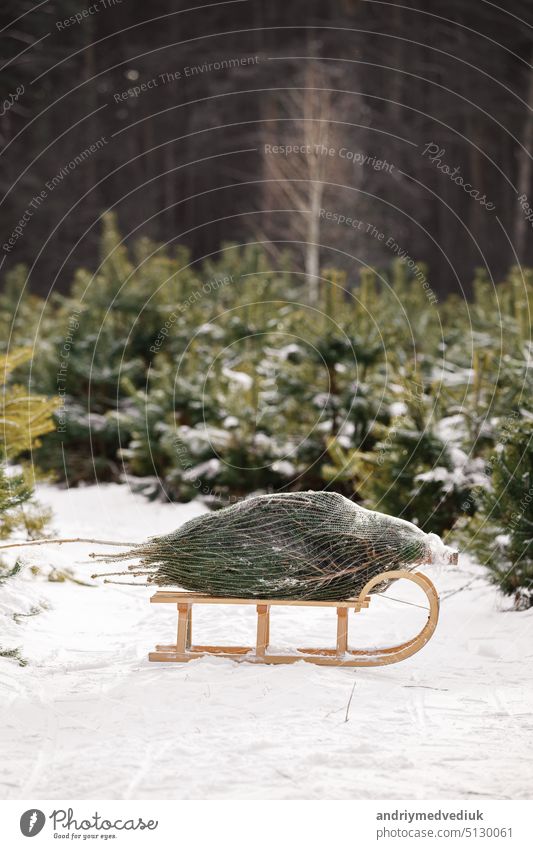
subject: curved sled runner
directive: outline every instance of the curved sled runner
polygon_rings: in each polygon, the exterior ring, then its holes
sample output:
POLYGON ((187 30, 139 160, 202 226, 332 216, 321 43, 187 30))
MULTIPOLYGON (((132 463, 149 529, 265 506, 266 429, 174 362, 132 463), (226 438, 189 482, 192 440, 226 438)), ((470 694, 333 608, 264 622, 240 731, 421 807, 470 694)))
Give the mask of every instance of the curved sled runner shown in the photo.
POLYGON ((437 625, 439 613, 439 599, 435 587, 425 575, 401 570, 382 572, 368 581, 357 598, 345 601, 303 601, 292 599, 268 600, 214 597, 188 592, 158 591, 150 599, 152 603, 167 603, 176 604, 178 612, 177 642, 173 645, 157 645, 155 651, 149 654, 149 661, 166 662, 186 662, 202 656, 215 656, 229 658, 235 661, 275 664, 283 664, 301 661, 322 665, 354 667, 377 666, 395 663, 414 655, 429 641, 437 625), (353 608, 356 614, 368 607, 372 598, 368 593, 377 585, 400 579, 410 580, 419 586, 425 593, 429 603, 428 619, 421 631, 414 637, 404 643, 389 648, 354 650, 348 648, 348 611, 353 608), (268 651, 270 639, 270 606, 332 607, 337 609, 337 645, 333 649, 299 648, 288 654, 273 654, 268 651), (255 605, 257 609, 257 637, 255 647, 192 645, 192 608, 194 604, 244 604, 255 605))

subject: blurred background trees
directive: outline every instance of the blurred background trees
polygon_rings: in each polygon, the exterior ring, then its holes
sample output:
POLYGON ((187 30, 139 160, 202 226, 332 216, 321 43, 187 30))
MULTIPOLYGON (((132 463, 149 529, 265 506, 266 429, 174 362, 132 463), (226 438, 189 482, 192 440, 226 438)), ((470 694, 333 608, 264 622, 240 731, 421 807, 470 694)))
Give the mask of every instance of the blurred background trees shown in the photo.
MULTIPOLYGON (((513 269, 494 291, 483 277, 476 278, 469 310, 459 310, 453 297, 437 308, 400 258, 386 275, 366 270, 352 281, 342 272, 325 268, 320 275, 317 306, 304 303, 305 282, 288 268, 272 271, 265 248, 224 245, 216 258, 191 266, 185 250, 161 247, 142 238, 130 252, 124 248, 114 215, 105 216, 100 252, 102 261, 95 278, 82 268, 76 273, 70 294, 30 299, 26 318, 12 333, 11 344, 26 344, 32 321, 38 323, 39 355, 18 365, 17 373, 35 392, 62 397, 56 409, 56 430, 32 453, 36 463, 70 485, 91 480, 123 480, 153 496, 187 500, 202 494, 213 507, 256 491, 333 488, 373 508, 414 521, 426 530, 444 533, 476 513, 497 464, 494 459, 510 424, 531 429, 533 382, 528 358, 530 329, 523 317, 530 314, 533 292, 532 275, 513 269)), ((0 314, 6 328, 15 306, 9 288, 0 301, 0 314)))
MULTIPOLYGON (((431 4, 302 1, 288 3, 226 2, 191 10, 191 4, 166 0, 110 2, 78 23, 63 23, 85 6, 70 0, 50 0, 42 4, 5 0, 0 11, 0 25, 6 28, 1 46, 3 99, 13 95, 22 83, 25 91, 2 116, 3 175, 0 183, 2 232, 9 236, 33 198, 80 153, 103 136, 103 146, 57 183, 6 257, 6 269, 24 260, 31 268, 28 286, 43 294, 51 284, 65 290, 77 266, 94 267, 101 210, 114 206, 125 238, 134 240, 139 228, 153 240, 185 244, 196 259, 217 248, 222 241, 275 233, 282 221, 265 201, 264 144, 288 116, 280 141, 305 137, 304 123, 294 118, 325 115, 328 98, 337 118, 327 125, 336 145, 392 164, 392 170, 349 162, 309 160, 308 167, 348 169, 347 188, 335 191, 335 210, 371 222, 432 269, 432 286, 440 293, 469 288, 476 266, 485 265, 496 280, 516 261, 533 264, 532 239, 516 196, 531 193, 531 122, 533 23, 532 5, 514 0, 500 9, 493 4, 432 0, 431 4), (491 215, 421 153, 429 142, 444 150, 443 160, 497 206, 491 215), (128 88, 152 85, 131 96, 128 88), (321 98, 308 89, 328 90, 321 98)), ((330 224, 323 241, 370 263, 387 263, 391 258, 386 246, 365 234, 330 224)), ((284 239, 299 239, 304 223, 315 228, 318 221, 295 205, 295 213, 284 218, 284 239)), ((347 268, 354 260, 325 252, 321 262, 347 268)), ((279 171, 284 161, 271 159, 270 166, 279 171)), ((323 125, 310 130, 324 135, 323 125)))

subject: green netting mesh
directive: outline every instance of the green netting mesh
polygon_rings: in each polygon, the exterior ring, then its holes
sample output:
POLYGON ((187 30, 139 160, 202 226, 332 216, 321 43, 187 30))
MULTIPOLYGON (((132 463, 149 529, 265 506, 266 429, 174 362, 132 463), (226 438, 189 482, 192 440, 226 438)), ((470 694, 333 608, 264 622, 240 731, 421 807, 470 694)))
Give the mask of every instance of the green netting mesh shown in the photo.
POLYGON ((354 597, 371 577, 385 570, 415 568, 418 564, 438 561, 455 562, 455 553, 445 547, 437 536, 425 533, 409 522, 365 509, 336 493, 324 492, 303 492, 252 497, 220 511, 203 515, 188 522, 170 534, 152 539, 122 554, 97 556, 107 562, 136 558, 141 564, 129 566, 130 573, 146 575, 149 583, 182 588, 215 596, 273 599, 339 600, 354 597))

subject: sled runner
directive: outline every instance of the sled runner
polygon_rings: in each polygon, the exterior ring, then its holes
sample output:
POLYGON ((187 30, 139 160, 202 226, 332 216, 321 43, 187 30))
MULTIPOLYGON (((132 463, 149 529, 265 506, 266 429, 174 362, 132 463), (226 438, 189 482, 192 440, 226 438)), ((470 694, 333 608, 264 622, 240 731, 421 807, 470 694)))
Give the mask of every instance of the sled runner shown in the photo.
POLYGON ((431 638, 438 622, 439 608, 438 594, 433 584, 425 575, 404 570, 394 570, 380 573, 369 580, 363 588, 357 598, 344 601, 307 601, 291 599, 265 599, 214 597, 190 592, 158 591, 149 600, 156 604, 176 604, 178 612, 177 641, 172 645, 157 645, 155 650, 149 654, 149 660, 159 662, 185 662, 204 656, 214 656, 255 663, 280 664, 292 663, 302 660, 313 664, 353 667, 376 666, 394 663, 406 659, 420 650, 431 638), (404 643, 389 648, 353 650, 348 647, 348 613, 351 608, 357 614, 369 606, 371 599, 370 591, 380 584, 400 579, 410 580, 419 586, 425 593, 429 603, 428 619, 421 631, 414 637, 404 643), (298 648, 287 654, 269 653, 270 633, 270 606, 325 607, 335 608, 337 613, 337 640, 335 648, 298 648), (196 645, 192 644, 192 609, 194 604, 223 605, 243 604, 255 605, 257 610, 257 634, 255 647, 196 645))

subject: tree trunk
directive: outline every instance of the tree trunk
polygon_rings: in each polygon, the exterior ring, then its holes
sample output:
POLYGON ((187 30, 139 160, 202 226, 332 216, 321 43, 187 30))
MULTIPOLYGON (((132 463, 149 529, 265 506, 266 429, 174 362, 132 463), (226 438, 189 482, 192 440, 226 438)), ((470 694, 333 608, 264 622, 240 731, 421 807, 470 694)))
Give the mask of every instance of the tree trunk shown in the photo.
POLYGON ((313 181, 310 186, 310 199, 309 220, 307 242, 305 252, 305 269, 307 281, 309 289, 309 300, 311 304, 316 306, 318 303, 319 293, 320 250, 319 246, 320 234, 320 220, 319 215, 321 206, 323 190, 323 185, 318 181, 313 181))
MULTIPOLYGON (((526 195, 530 204, 528 192, 530 191, 532 171, 532 162, 531 158, 533 145, 533 71, 531 67, 528 72, 528 83, 527 98, 528 110, 526 114, 521 142, 523 146, 518 152, 517 188, 518 196, 526 195)), ((515 213, 515 225, 514 232, 516 253, 519 261, 523 261, 525 250, 527 229, 529 225, 520 204, 517 199, 515 213)), ((533 47, 530 56, 530 64, 533 64, 533 47)))

